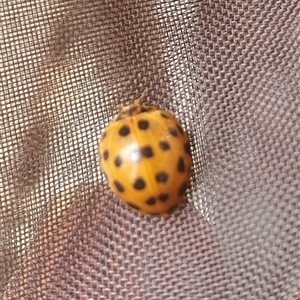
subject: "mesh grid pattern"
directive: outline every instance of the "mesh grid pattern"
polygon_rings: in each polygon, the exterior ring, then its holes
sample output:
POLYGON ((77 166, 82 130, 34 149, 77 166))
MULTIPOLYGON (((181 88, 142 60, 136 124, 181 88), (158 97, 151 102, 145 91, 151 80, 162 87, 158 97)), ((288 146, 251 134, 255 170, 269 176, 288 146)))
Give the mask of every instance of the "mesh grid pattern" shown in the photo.
POLYGON ((1 0, 1 53, 0 194, 1 245, 0 252, 0 297, 4 299, 214 299, 300 299, 300 174, 300 96, 300 8, 298 0, 266 1, 181 1, 87 0, 77 1, 1 0), (142 215, 125 205, 109 190, 99 167, 97 149, 99 134, 123 104, 130 104, 146 87, 148 91, 145 103, 169 110, 179 118, 190 136, 193 161, 193 172, 187 198, 173 214, 165 216, 142 215))

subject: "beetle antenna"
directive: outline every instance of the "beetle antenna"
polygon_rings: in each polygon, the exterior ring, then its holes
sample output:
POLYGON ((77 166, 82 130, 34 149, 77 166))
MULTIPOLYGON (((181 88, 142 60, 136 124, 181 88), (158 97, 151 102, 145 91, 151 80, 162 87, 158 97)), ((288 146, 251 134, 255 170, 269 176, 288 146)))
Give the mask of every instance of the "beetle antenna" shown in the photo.
POLYGON ((141 100, 146 96, 147 92, 147 90, 149 89, 145 88, 140 97, 135 100, 134 101, 135 104, 140 104, 141 100))

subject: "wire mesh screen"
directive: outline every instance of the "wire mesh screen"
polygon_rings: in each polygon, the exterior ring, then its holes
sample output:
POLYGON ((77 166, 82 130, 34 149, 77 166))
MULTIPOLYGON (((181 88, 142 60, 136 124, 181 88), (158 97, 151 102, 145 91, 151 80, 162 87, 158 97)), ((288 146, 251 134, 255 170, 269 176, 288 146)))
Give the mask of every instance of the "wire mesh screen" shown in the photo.
POLYGON ((0 294, 3 299, 166 299, 299 299, 300 275, 300 158, 300 83, 300 8, 298 0, 266 1, 219 0, 211 1, 177 1, 55 0, 49 1, 1 0, 2 31, 1 36, 1 154, 0 195, 1 203, 0 294), (110 190, 99 166, 97 145, 100 133, 122 106, 139 97, 146 87, 148 93, 142 102, 171 111, 180 120, 190 139, 193 160, 192 177, 186 198, 172 214, 160 216, 144 215, 125 205, 110 190))

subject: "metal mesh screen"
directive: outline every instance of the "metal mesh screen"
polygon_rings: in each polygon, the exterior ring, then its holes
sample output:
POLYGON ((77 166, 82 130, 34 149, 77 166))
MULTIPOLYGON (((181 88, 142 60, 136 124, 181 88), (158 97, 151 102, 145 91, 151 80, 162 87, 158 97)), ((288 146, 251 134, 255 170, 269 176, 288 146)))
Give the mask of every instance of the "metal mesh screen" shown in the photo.
POLYGON ((0 294, 3 299, 246 299, 299 299, 300 275, 300 179, 299 175, 300 165, 300 83, 300 8, 298 0, 266 1, 219 0, 211 1, 183 1, 51 0, 1 0, 1 119, 0 130, 1 154, 0 195, 1 203, 0 294), (100 132, 123 104, 128 104, 140 95, 146 87, 148 92, 144 102, 171 111, 180 119, 190 138, 193 161, 193 173, 186 199, 173 214, 165 216, 142 215, 124 204, 109 190, 98 163, 97 144, 100 132))

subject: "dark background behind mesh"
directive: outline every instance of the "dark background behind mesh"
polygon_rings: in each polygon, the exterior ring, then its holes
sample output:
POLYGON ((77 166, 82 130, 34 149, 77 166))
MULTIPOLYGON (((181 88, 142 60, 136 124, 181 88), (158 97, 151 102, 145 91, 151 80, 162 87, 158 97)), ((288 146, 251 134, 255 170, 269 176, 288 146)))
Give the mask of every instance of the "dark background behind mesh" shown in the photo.
POLYGON ((1 201, 0 296, 4 299, 214 299, 299 299, 300 273, 300 174, 300 121, 300 48, 300 6, 298 0, 267 1, 143 1, 1 0, 1 56, 0 193, 1 201), (146 87, 148 91, 143 102, 169 110, 179 118, 190 137, 194 165, 190 188, 186 199, 173 214, 166 216, 141 215, 121 202, 108 188, 98 165, 97 144, 100 132, 123 104, 130 104, 146 87))

